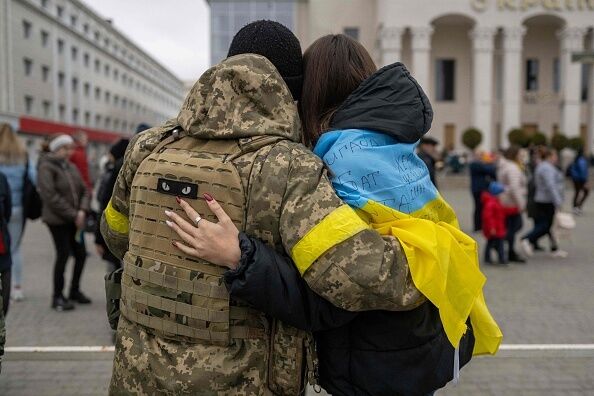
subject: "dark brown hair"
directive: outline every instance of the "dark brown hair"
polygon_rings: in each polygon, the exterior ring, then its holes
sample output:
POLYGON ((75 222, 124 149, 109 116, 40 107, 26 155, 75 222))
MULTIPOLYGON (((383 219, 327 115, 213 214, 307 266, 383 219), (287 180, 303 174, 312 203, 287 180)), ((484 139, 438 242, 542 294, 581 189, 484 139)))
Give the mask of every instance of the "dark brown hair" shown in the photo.
POLYGON ((306 145, 313 146, 319 137, 328 127, 334 112, 361 83, 378 70, 366 49, 358 42, 343 34, 324 36, 315 41, 306 51, 303 58, 304 66, 304 80, 301 99, 299 105, 300 113, 303 125, 303 140, 306 145))
POLYGON ((520 151, 520 147, 516 145, 511 145, 510 147, 505 150, 503 154, 506 159, 512 161, 516 161, 519 153, 520 151))

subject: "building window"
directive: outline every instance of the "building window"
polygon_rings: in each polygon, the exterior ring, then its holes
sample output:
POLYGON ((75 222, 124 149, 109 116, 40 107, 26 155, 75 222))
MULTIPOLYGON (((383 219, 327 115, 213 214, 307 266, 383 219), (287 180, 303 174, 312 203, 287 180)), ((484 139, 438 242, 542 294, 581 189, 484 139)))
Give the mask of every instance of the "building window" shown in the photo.
POLYGON ((436 79, 435 83, 436 89, 436 100, 441 101, 455 101, 455 68, 456 64, 454 59, 438 59, 436 62, 436 79))
POLYGON ((119 119, 115 119, 114 122, 114 130, 119 130, 120 122, 120 120, 119 119))
POLYGON ((71 15, 70 19, 71 23, 71 25, 74 29, 76 27, 77 23, 77 17, 75 15, 71 15))
POLYGON ((79 122, 79 110, 75 108, 75 109, 72 110, 72 121, 74 124, 78 124, 79 122))
POLYGON ((24 70, 25 76, 29 76, 32 74, 33 62, 32 60, 28 58, 24 58, 23 60, 24 66, 24 70))
POLYGON ((99 31, 95 31, 94 34, 94 38, 96 42, 97 40, 97 43, 100 39, 100 33, 99 31))
POLYGON ((110 70, 110 66, 107 64, 105 64, 104 69, 105 76, 109 76, 110 70))
POLYGON ((63 87, 64 86, 64 82, 65 76, 63 72, 59 72, 58 75, 58 85, 59 87, 63 87))
POLYGON ((114 106, 118 106, 119 104, 119 97, 120 96, 116 95, 114 97, 114 106))
POLYGON ((49 80, 50 70, 49 66, 44 66, 46 65, 42 66, 42 80, 43 82, 47 82, 49 80))
POLYGON ((109 91, 106 91, 105 94, 105 102, 109 104, 111 97, 111 95, 109 91))
POLYGON ((43 107, 44 117, 49 118, 51 114, 51 102, 46 100, 47 101, 43 101, 43 107))
POLYGON ((104 45, 107 49, 109 46, 109 44, 110 42, 108 38, 105 38, 104 41, 104 45))
POLYGON ((554 58, 553 61, 553 91, 557 94, 560 90, 561 75, 560 72, 560 63, 559 58, 554 58))
POLYGON ((588 102, 589 92, 590 80, 589 65, 585 63, 581 63, 581 98, 582 102, 588 102))
POLYGON ((58 39, 57 41, 58 53, 61 54, 63 53, 64 47, 64 41, 62 39, 58 39))
POLYGON ((95 61, 95 72, 100 72, 100 61, 101 60, 97 59, 95 61))
POLYGON ((346 27, 343 29, 343 33, 347 36, 355 40, 359 40, 359 28, 357 27, 346 27))
POLYGON ((127 105, 127 103, 128 103, 126 98, 123 98, 122 101, 122 108, 125 109, 126 109, 127 105))
POLYGON ((75 94, 78 90, 78 78, 74 77, 73 77, 71 82, 72 86, 72 90, 75 94))
POLYGON ((88 34, 89 32, 89 26, 86 22, 84 25, 83 23, 83 30, 85 34, 88 34))
POLYGON ((61 122, 65 122, 65 105, 61 104, 60 106, 59 104, 59 119, 61 122))
POLYGON ((95 116, 95 126, 99 128, 100 126, 101 121, 102 119, 101 115, 97 114, 95 116))
POLYGON ((87 67, 89 66, 90 57, 88 53, 85 53, 83 57, 84 66, 87 67))
POLYGON ((48 2, 48 0, 41 0, 41 4, 42 8, 47 8, 48 2))
POLYGON ((527 59, 526 64, 526 91, 531 92, 538 91, 538 83, 539 63, 538 59, 527 59))
POLYGON ((22 23, 23 27, 23 35, 25 39, 26 39, 30 38, 32 26, 30 22, 25 20, 24 19, 22 23))
POLYGON ((119 76, 119 71, 116 69, 114 69, 114 80, 117 81, 119 76))
POLYGON ((32 114, 33 110, 34 98, 31 96, 25 96, 24 100, 25 104, 25 110, 26 114, 32 114))
POLYGON ((96 87, 95 90, 95 98, 96 100, 100 100, 101 94, 101 89, 98 87, 96 87))
POLYGON ((86 82, 85 84, 84 82, 84 93, 85 97, 88 97, 90 93, 90 83, 86 82))
POLYGON ((84 117, 84 122, 86 126, 90 126, 91 116, 90 112, 88 111, 86 111, 84 117))
POLYGON ((58 18, 61 19, 63 17, 63 13, 64 9, 62 6, 57 6, 56 9, 56 13, 58 18))
POLYGON ((75 61, 77 60, 78 50, 76 47, 72 46, 71 49, 71 56, 73 61, 75 61))
POLYGON ((105 127, 106 129, 110 129, 111 127, 111 119, 110 117, 106 117, 105 120, 105 127))
POLYGON ((43 30, 41 32, 41 41, 42 47, 47 47, 47 46, 49 39, 49 34, 47 31, 43 30))

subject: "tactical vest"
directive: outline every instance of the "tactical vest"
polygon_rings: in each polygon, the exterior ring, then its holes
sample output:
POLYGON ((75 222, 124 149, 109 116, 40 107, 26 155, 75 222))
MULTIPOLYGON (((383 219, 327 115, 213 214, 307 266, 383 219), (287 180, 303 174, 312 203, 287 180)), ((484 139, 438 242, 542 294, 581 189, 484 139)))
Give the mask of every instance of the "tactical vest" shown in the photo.
POLYGON ((242 153, 236 140, 200 140, 193 137, 182 137, 178 139, 171 137, 164 140, 139 166, 132 183, 130 195, 130 221, 129 249, 124 258, 124 269, 122 284, 121 312, 128 320, 142 325, 166 338, 187 342, 204 342, 216 345, 227 346, 232 338, 266 338, 267 331, 263 314, 231 303, 223 278, 224 268, 193 257, 188 256, 172 245, 172 241, 183 242, 177 234, 166 225, 165 210, 173 211, 187 219, 186 214, 176 202, 176 196, 183 198, 199 213, 205 218, 216 222, 202 195, 207 192, 214 196, 240 230, 245 230, 245 194, 239 173, 229 159, 242 153))
MULTIPOLYGON (((226 269, 184 254, 172 245, 172 241, 180 241, 179 236, 166 225, 165 209, 187 217, 174 198, 179 195, 206 219, 217 222, 201 195, 206 192, 213 195, 239 229, 264 240, 271 246, 282 248, 277 224, 262 224, 247 219, 249 190, 264 188, 256 179, 262 168, 264 159, 277 143, 285 139, 278 137, 262 137, 247 143, 234 140, 202 140, 192 137, 175 137, 177 130, 173 136, 163 140, 139 166, 133 180, 130 193, 129 248, 124 257, 124 271, 122 277, 120 310, 126 318, 165 338, 186 342, 226 346, 234 339, 264 338, 269 346, 268 353, 267 387, 277 395, 298 395, 304 391, 304 378, 312 384, 317 383, 317 360, 312 335, 276 320, 271 320, 262 313, 231 301, 222 276, 226 269), (253 164, 245 187, 232 160, 242 157, 253 164)), ((275 206, 280 212, 282 197, 277 196, 275 206)))

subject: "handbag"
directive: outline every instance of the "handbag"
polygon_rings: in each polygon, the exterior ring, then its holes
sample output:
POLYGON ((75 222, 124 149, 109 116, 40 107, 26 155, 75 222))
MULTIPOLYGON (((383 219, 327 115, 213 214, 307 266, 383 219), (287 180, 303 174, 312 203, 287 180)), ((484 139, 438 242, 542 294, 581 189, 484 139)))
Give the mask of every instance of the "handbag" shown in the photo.
POLYGON ((23 213, 25 219, 35 220, 41 217, 42 213, 42 207, 43 203, 39 194, 36 187, 32 181, 29 176, 29 162, 27 158, 27 162, 25 172, 23 190, 23 213))

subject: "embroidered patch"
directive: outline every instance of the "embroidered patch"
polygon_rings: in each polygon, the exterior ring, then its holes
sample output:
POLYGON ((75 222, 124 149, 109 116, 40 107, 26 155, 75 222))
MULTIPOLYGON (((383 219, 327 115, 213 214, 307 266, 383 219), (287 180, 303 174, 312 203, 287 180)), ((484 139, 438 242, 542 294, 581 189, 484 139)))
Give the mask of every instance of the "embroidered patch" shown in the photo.
POLYGON ((197 199, 198 195, 198 184, 183 182, 161 178, 158 178, 157 189, 159 193, 176 196, 183 197, 181 198, 197 199))

